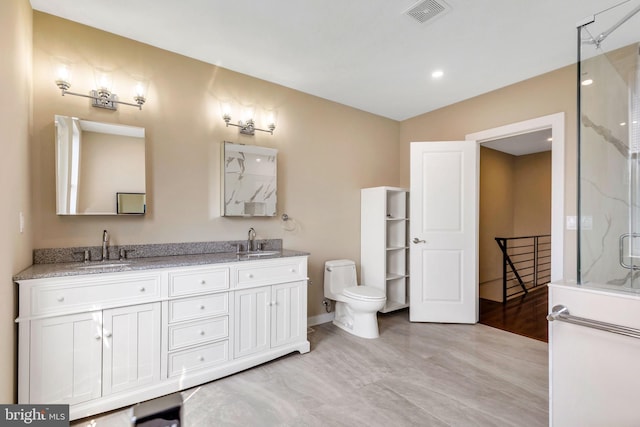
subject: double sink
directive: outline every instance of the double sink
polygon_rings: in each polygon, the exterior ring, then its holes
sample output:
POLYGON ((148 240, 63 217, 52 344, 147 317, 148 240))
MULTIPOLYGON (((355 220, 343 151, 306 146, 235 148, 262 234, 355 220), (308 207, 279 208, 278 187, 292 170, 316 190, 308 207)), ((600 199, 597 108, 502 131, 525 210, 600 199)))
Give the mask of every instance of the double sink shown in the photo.
MULTIPOLYGON (((124 259, 126 260, 92 261, 76 268, 82 270, 94 270, 125 267, 130 265, 134 261, 124 259)), ((282 252, 278 251, 250 251, 248 252, 241 252, 218 254, 219 255, 223 255, 230 260, 239 260, 248 259, 278 255, 282 252)), ((134 262, 151 262, 149 259, 141 258, 137 258, 134 262)))

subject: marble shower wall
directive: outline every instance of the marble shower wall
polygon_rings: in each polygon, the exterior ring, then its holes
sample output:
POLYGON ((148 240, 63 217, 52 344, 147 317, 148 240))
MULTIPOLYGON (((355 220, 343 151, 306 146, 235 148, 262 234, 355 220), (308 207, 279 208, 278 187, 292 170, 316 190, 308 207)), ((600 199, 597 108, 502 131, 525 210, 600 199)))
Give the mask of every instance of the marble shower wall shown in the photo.
MULTIPOLYGON (((593 79, 594 83, 589 86, 582 86, 581 93, 582 98, 581 107, 580 200, 582 222, 580 254, 582 283, 608 287, 631 287, 631 272, 620 265, 619 240, 621 235, 632 232, 640 232, 640 226, 632 225, 632 218, 637 216, 638 206, 629 205, 640 188, 631 181, 638 164, 637 154, 629 149, 631 118, 629 102, 634 84, 630 84, 637 73, 637 45, 619 50, 615 55, 600 55, 582 62, 583 75, 593 79)), ((626 264, 631 262, 630 257, 625 257, 626 264)), ((631 249, 626 245, 625 254, 631 249)))

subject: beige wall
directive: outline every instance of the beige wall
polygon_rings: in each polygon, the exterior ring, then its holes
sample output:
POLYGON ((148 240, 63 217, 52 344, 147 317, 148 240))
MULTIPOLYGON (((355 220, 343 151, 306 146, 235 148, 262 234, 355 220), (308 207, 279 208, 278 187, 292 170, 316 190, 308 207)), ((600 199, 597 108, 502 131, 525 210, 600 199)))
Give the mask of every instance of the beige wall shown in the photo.
POLYGON ((3 101, 0 105, 0 129, 2 129, 2 154, 0 158, 0 221, 0 275, 3 279, 0 288, 0 386, 0 403, 15 402, 16 354, 16 330, 14 320, 17 315, 15 288, 11 280, 12 275, 31 264, 32 238, 32 224, 29 191, 29 138, 31 114, 31 64, 32 42, 32 15, 29 0, 0 1, 0 51, 5 59, 0 69, 0 79, 3 89, 3 101), (24 213, 25 227, 23 234, 19 232, 19 212, 24 213))
POLYGON ((532 154, 514 157, 514 217, 513 232, 514 236, 523 236, 551 234, 551 151, 532 154))
MULTIPOLYGON (((561 112, 565 112, 565 160, 564 164, 565 176, 564 188, 565 200, 564 205, 565 215, 576 215, 576 209, 576 66, 568 66, 501 89, 412 118, 402 122, 400 128, 400 186, 409 186, 409 149, 411 141, 433 141, 464 140, 467 134, 473 133, 513 123, 561 112)), ((564 275, 566 279, 576 279, 576 260, 575 231, 565 231, 564 240, 564 275)))
POLYGON ((481 287, 484 283, 500 280, 501 287, 502 269, 502 256, 494 237, 512 237, 514 225, 514 156, 488 148, 481 147, 480 154, 479 244, 479 280, 481 287))
MULTIPOLYGON (((398 122, 380 117, 127 39, 34 11, 34 44, 33 201, 35 212, 35 248, 100 244, 102 229, 109 229, 113 244, 153 243, 245 239, 249 227, 255 227, 258 238, 283 238, 285 248, 310 251, 309 273, 313 284, 309 289, 309 316, 324 314, 322 264, 329 259, 348 258, 359 261, 360 188, 399 184, 398 122), (54 178, 54 114, 146 127, 148 215, 142 217, 61 217, 55 215, 54 178), (269 147, 278 149, 278 212, 290 215, 300 225, 296 232, 286 232, 277 218, 220 218, 220 144, 223 140, 269 147), (123 101, 131 101, 132 74, 144 74, 151 80, 147 100, 142 111, 123 105, 116 112, 90 107, 88 99, 61 95, 54 83, 54 70, 51 57, 65 56, 74 61, 72 91, 85 92, 92 88, 92 65, 115 67, 114 90, 123 101), (239 135, 237 128, 224 126, 220 111, 219 100, 277 108, 278 126, 273 136, 258 132, 254 137, 239 135)), ((104 164, 104 174, 118 173, 113 164, 104 164)))

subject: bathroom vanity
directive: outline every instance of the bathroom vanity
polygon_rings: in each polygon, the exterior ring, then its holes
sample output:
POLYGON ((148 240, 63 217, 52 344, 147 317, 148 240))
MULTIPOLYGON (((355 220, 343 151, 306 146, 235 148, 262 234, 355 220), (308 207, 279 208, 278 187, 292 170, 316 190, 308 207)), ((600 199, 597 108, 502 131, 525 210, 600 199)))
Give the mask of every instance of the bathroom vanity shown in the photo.
POLYGON ((28 269, 14 278, 19 286, 19 403, 52 404, 70 404, 70 418, 76 419, 123 407, 217 379, 296 351, 306 353, 310 348, 307 336, 307 253, 282 250, 276 255, 252 258, 218 254, 186 256, 118 263, 84 265, 80 263, 28 269))

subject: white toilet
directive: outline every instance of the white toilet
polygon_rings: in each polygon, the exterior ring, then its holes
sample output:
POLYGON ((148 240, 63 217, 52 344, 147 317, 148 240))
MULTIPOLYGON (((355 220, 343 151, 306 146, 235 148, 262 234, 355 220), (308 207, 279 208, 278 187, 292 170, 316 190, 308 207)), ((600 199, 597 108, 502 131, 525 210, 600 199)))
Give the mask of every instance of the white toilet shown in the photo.
POLYGON ((358 286, 357 281, 355 262, 350 260, 334 260, 325 262, 324 281, 324 297, 336 301, 334 324, 344 330, 354 335, 364 338, 377 338, 379 334, 377 319, 377 311, 383 307, 386 301, 386 296, 382 290, 369 286, 358 286))

